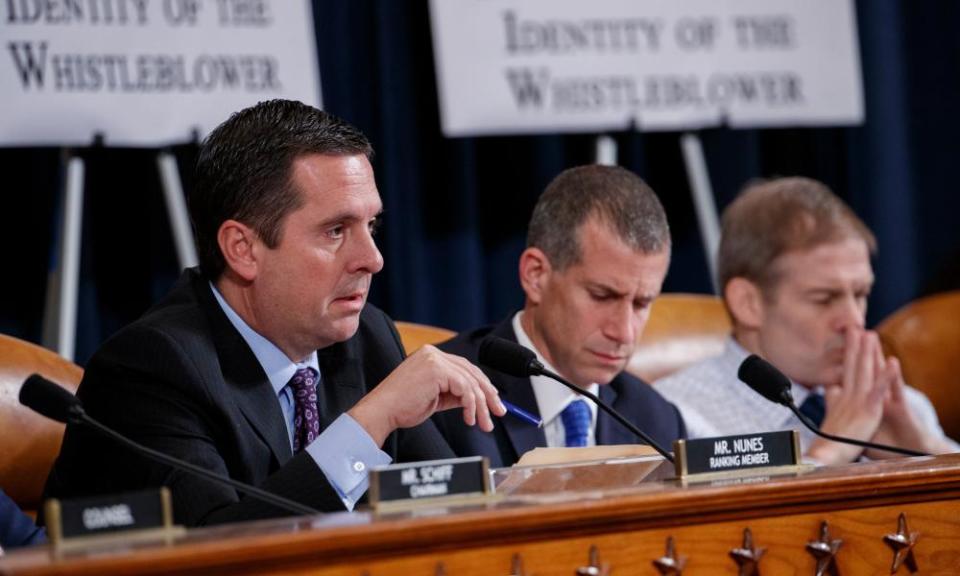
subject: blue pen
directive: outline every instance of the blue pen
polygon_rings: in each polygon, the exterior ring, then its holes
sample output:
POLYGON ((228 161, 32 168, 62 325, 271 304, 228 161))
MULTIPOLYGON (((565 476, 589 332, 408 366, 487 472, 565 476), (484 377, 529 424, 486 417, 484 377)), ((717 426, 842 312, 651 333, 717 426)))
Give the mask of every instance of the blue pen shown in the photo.
POLYGON ((501 401, 508 413, 528 423, 537 426, 539 429, 543 424, 541 419, 535 415, 511 403, 501 399, 501 401))

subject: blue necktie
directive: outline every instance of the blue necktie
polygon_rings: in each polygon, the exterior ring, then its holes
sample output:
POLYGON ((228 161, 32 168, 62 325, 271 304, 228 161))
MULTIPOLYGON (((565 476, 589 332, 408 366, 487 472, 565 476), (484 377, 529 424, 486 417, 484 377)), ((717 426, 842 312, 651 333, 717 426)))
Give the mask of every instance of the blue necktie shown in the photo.
POLYGON ((825 400, 823 394, 814 393, 810 393, 803 403, 799 406, 799 411, 806 416, 818 427, 822 424, 825 416, 825 400))
POLYGON ((591 424, 591 412, 585 401, 581 399, 577 399, 570 402, 565 409, 561 412, 561 416, 565 432, 565 442, 567 447, 582 447, 587 445, 587 440, 591 424))

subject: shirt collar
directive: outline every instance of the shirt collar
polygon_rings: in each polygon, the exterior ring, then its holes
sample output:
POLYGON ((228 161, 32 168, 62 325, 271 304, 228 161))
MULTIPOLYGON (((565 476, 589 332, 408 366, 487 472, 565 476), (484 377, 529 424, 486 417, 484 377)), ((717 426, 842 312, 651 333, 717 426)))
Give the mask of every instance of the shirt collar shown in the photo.
MULTIPOLYGON (((570 402, 581 397, 564 386, 544 376, 531 376, 530 380, 537 403, 540 416, 545 423, 549 422, 556 418, 570 402)), ((534 352, 541 363, 551 372, 558 373, 543 356, 523 329, 521 322, 523 311, 519 311, 512 319, 512 324, 518 343, 534 352)), ((594 383, 587 387, 587 391, 597 395, 599 390, 598 384, 594 383)), ((587 401, 595 422, 596 407, 593 402, 587 401)))
POLYGON ((211 282, 210 287, 218 303, 228 319, 250 348, 265 372, 276 394, 279 395, 282 390, 289 382, 298 368, 311 367, 319 373, 319 365, 316 351, 312 352, 302 363, 295 363, 273 343, 252 329, 230 306, 211 282))

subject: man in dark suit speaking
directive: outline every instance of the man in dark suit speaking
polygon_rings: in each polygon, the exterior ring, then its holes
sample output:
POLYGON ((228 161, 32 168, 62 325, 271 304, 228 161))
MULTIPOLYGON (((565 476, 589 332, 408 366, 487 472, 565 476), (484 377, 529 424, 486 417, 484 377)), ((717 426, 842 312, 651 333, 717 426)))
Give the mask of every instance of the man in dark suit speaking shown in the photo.
MULTIPOLYGON (((595 393, 664 446, 685 435, 685 428, 677 410, 645 383, 623 372, 648 318, 651 304, 660 291, 670 260, 669 228, 662 206, 652 190, 637 176, 623 168, 594 165, 566 170, 552 181, 536 205, 529 225, 527 249, 520 255, 519 276, 526 298, 524 309, 500 324, 464 333, 441 345, 441 349, 476 361, 481 340, 490 335, 512 340, 536 352, 539 360, 548 368, 576 384, 595 393)), ((501 392, 503 399, 543 419, 543 429, 510 415, 499 418, 493 432, 470 429, 449 414, 436 414, 433 418, 457 455, 481 454, 490 457, 493 466, 509 466, 532 447, 638 443, 642 442, 594 405, 546 377, 519 378, 488 370, 488 375, 501 392)))
MULTIPOLYGON (((384 264, 373 238, 382 207, 370 163, 371 145, 359 131, 333 116, 295 101, 264 102, 235 114, 206 138, 198 158, 195 188, 188 200, 200 257, 200 270, 187 270, 170 293, 141 318, 112 337, 90 361, 77 394, 91 416, 152 448, 322 510, 348 510, 365 494, 369 467, 391 462, 449 457, 453 455, 428 418, 436 411, 456 407, 465 424, 491 430, 491 413, 504 413, 496 391, 484 375, 467 361, 429 347, 406 359, 395 327, 386 315, 366 302, 371 278, 384 264)), ((48 496, 71 497, 166 485, 172 490, 175 521, 189 525, 281 515, 279 509, 239 496, 236 491, 144 459, 80 427, 68 425, 62 450, 48 481, 48 496)))

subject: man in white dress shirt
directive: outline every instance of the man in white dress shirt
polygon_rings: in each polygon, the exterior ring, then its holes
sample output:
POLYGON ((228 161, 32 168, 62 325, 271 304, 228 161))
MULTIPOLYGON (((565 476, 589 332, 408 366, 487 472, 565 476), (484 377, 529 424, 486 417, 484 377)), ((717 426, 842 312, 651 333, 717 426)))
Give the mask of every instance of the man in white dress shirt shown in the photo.
MULTIPOLYGON (((566 169, 549 184, 534 209, 528 229, 528 245, 518 260, 519 280, 525 294, 524 308, 496 325, 466 331, 439 346, 441 350, 477 361, 480 345, 489 335, 515 341, 535 352, 542 364, 582 388, 595 393, 662 446, 686 435, 679 413, 646 383, 623 371, 649 316, 650 305, 660 292, 670 261, 670 237, 666 215, 654 191, 636 175, 621 167, 590 165, 566 169)), ((543 428, 510 414, 495 419, 494 431, 473 430, 447 415, 438 414, 433 420, 457 456, 486 455, 493 466, 510 466, 531 448, 631 444, 643 442, 596 406, 546 377, 520 378, 484 368, 491 382, 500 389, 502 399, 542 420, 543 428)))
POLYGON ((799 429, 805 458, 825 465, 852 462, 862 455, 883 459, 896 454, 826 441, 811 434, 787 408, 772 404, 737 379, 738 366, 750 354, 760 355, 791 378, 793 397, 803 412, 819 423, 825 432, 932 453, 959 451, 960 446, 943 435, 932 405, 924 395, 904 383, 897 359, 884 357, 877 334, 865 328, 866 305, 874 280, 870 259, 877 242, 861 219, 823 184, 806 178, 782 178, 749 185, 724 213, 718 260, 718 280, 734 329, 722 355, 655 382, 656 389, 679 408, 692 438, 788 429, 799 429))

